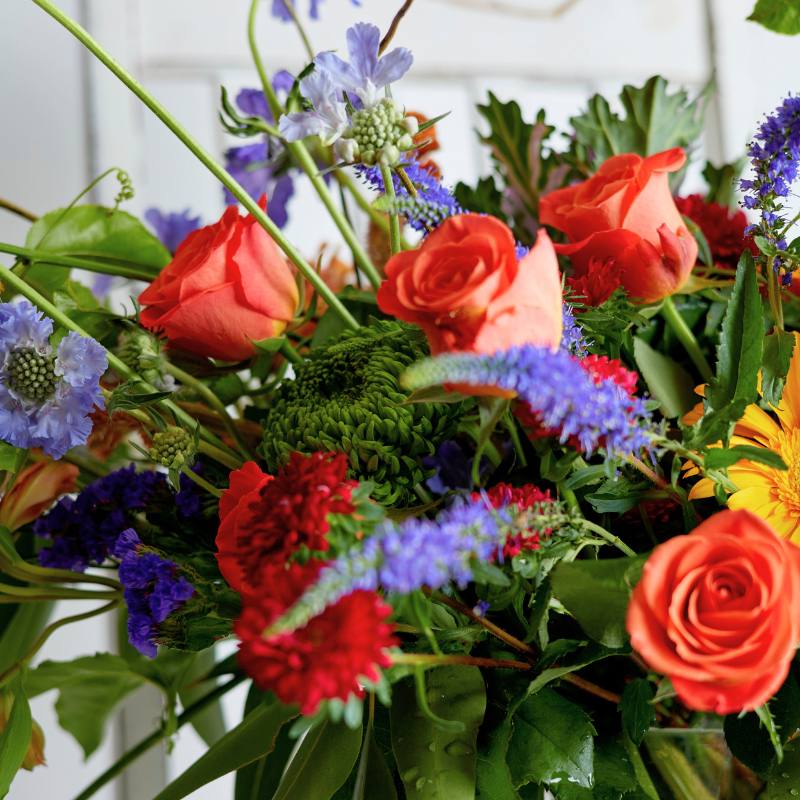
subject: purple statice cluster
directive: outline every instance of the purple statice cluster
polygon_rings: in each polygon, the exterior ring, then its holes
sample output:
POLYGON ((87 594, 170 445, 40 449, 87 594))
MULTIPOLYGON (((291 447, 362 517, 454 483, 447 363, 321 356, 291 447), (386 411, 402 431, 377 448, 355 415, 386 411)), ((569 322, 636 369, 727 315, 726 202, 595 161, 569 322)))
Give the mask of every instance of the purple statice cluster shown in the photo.
POLYGON ((650 438, 648 427, 650 416, 641 398, 632 397, 611 379, 597 383, 571 354, 562 348, 557 351, 531 345, 523 345, 490 355, 463 353, 444 354, 415 364, 404 374, 403 383, 413 389, 448 383, 498 387, 515 393, 539 415, 545 428, 560 430, 561 441, 575 438, 585 452, 590 453, 602 446, 615 455, 630 455, 648 448, 650 438))
MULTIPOLYGON (((272 0, 272 5, 271 12, 273 17, 288 22, 292 21, 292 15, 287 7, 285 0, 272 0)), ((314 20, 319 19, 319 6, 322 0, 310 0, 309 11, 310 18, 314 20)), ((361 0, 350 0, 353 6, 361 6, 361 0)), ((290 0, 296 9, 297 0, 290 0)))
POLYGON ((571 354, 580 358, 588 355, 588 344, 584 336, 583 330, 577 322, 572 307, 565 303, 562 308, 562 331, 561 348, 571 354))
POLYGON ((133 524, 135 514, 144 510, 159 487, 167 483, 164 474, 148 470, 137 472, 133 464, 104 476, 85 487, 75 498, 64 497, 45 515, 34 522, 34 534, 50 542, 39 554, 40 563, 44 566, 83 572, 91 565, 101 565, 110 555, 121 532, 133 524))
MULTIPOLYGON (((288 220, 287 204, 294 194, 294 180, 287 161, 285 147, 278 139, 265 134, 256 141, 230 148, 225 153, 225 168, 255 200, 265 194, 268 199, 268 214, 278 227, 284 227, 288 220)), ((237 94, 236 103, 241 112, 250 117, 262 119, 273 125, 274 117, 262 89, 244 88, 237 94)), ((292 88, 294 78, 289 72, 282 70, 276 73, 272 82, 274 90, 279 97, 284 98, 292 88)), ((236 198, 225 188, 225 202, 229 205, 236 204, 236 198)))
MULTIPOLYGON (((417 191, 417 195, 413 197, 398 176, 393 172, 393 180, 396 198, 396 210, 405 217, 411 227, 424 233, 434 229, 449 217, 463 213, 463 210, 450 190, 442 184, 429 168, 422 165, 415 159, 411 159, 402 167, 417 191)), ((384 183, 380 168, 375 166, 367 167, 357 167, 357 172, 366 185, 384 194, 384 183)))
POLYGON ((163 212, 156 208, 151 208, 145 211, 144 218, 166 249, 174 255, 180 245, 188 235, 198 229, 201 225, 201 217, 192 217, 189 209, 179 212, 163 212))
POLYGON ((119 560, 119 578, 124 588, 124 596, 128 611, 128 634, 130 643, 145 655, 152 658, 157 654, 156 640, 159 625, 191 598, 195 590, 191 583, 182 575, 177 565, 144 546, 133 528, 127 528, 120 533, 113 546, 112 555, 119 560))
POLYGON ((99 381, 108 366, 104 348, 92 339, 70 331, 54 349, 50 343, 54 323, 26 300, 16 303, 0 303, 0 440, 20 448, 40 448, 53 459, 59 459, 71 448, 85 443, 92 429, 90 414, 95 406, 105 407, 99 381))
MULTIPOLYGON (((745 193, 743 204, 746 209, 760 210, 760 221, 746 229, 748 234, 757 234, 766 238, 777 251, 786 251, 785 222, 780 215, 783 208, 783 199, 789 197, 791 185, 797 177, 800 158, 800 95, 785 98, 775 111, 764 119, 749 147, 753 177, 740 181, 740 187, 745 193)), ((782 262, 779 257, 776 267, 782 262)))

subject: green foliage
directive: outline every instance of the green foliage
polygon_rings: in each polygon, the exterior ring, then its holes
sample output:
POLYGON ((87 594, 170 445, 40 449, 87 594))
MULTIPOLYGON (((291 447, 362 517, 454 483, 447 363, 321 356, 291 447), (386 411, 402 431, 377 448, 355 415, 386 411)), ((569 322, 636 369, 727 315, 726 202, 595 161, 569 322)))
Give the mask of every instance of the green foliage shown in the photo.
POLYGON ((476 795, 477 800, 519 800, 519 795, 516 790, 507 761, 507 755, 512 729, 511 715, 507 715, 499 725, 487 732, 481 731, 481 746, 478 753, 476 795))
POLYGON ((113 329, 112 320, 115 316, 103 308, 91 290, 83 284, 68 278, 53 294, 53 301, 55 305, 92 337, 101 340, 110 334, 113 329))
POLYGON ((27 455, 27 451, 21 449, 13 446, 5 442, 0 441, 0 471, 14 472, 17 470, 22 458, 27 455))
POLYGON ((620 706, 623 730, 630 740, 638 746, 651 725, 656 721, 655 709, 652 703, 654 696, 653 686, 646 679, 638 678, 627 684, 623 692, 620 706))
POLYGON ((616 648, 624 646, 627 641, 625 619, 630 593, 640 576, 645 557, 617 559, 593 561, 586 560, 559 563, 552 575, 553 594, 575 618, 586 634, 607 647, 616 648))
POLYGON ((738 264, 735 283, 723 324, 717 355, 716 375, 706 390, 704 415, 691 432, 690 447, 697 449, 721 440, 727 443, 735 423, 742 415, 747 405, 756 402, 758 396, 757 387, 759 371, 761 367, 764 338, 764 321, 762 303, 758 288, 754 261, 750 252, 745 250, 738 264))
POLYGON ((22 658, 28 651, 43 630, 53 609, 53 602, 46 601, 25 603, 17 606, 11 618, 2 631, 0 638, 0 673, 3 673, 22 658))
POLYGON ((742 460, 746 460, 761 463, 779 470, 786 470, 787 466, 779 454, 767 448, 750 445, 739 445, 729 448, 713 448, 708 451, 705 457, 705 469, 724 469, 742 460))
POLYGON ((478 213, 487 213, 505 220, 505 214, 502 207, 503 196, 497 185, 494 176, 488 176, 480 179, 474 188, 462 182, 457 183, 453 193, 461 207, 466 211, 472 211, 478 213))
MULTIPOLYGON (((368 325, 370 320, 384 318, 384 316, 377 307, 374 294, 360 290, 351 286, 345 286, 338 295, 343 304, 360 325, 368 325)), ((315 327, 311 342, 311 349, 327 344, 340 337, 343 332, 347 329, 339 314, 332 309, 328 309, 322 316, 315 327)))
POLYGON ((800 786, 800 742, 796 741, 786 749, 784 761, 780 765, 776 765, 769 775, 765 789, 759 796, 759 800, 795 800, 798 796, 798 786, 800 786))
POLYGON ((405 679, 394 686, 391 713, 391 730, 393 749, 408 800, 435 800, 442 797, 451 800, 473 800, 475 793, 478 730, 485 714, 486 698, 483 677, 476 667, 446 666, 426 671, 426 699, 432 713, 440 718, 461 723, 462 731, 443 730, 430 716, 419 712, 416 691, 413 681, 405 679))
POLYGON ((32 730, 32 719, 28 699, 22 685, 22 681, 18 678, 14 683, 12 689, 14 701, 9 718, 4 730, 0 734, 0 799, 7 796, 12 782, 16 774, 21 767, 31 743, 32 730))
POLYGON ((706 103, 711 87, 707 87, 699 96, 690 101, 686 91, 679 90, 673 94, 668 93, 666 80, 660 76, 653 76, 640 88, 629 85, 623 87, 620 98, 626 116, 621 117, 612 111, 608 101, 598 94, 589 99, 587 109, 582 115, 571 118, 576 136, 573 146, 573 154, 593 171, 610 156, 633 152, 645 157, 674 147, 688 147, 702 132, 706 103))
POLYGON ((634 355, 637 366, 653 398, 659 402, 661 413, 668 418, 680 417, 694 406, 696 399, 693 390, 693 379, 683 367, 668 356, 662 354, 650 346, 641 337, 634 337, 634 355))
POLYGON ((747 19, 758 23, 769 30, 786 35, 795 35, 800 33, 800 8, 794 0, 757 0, 755 7, 747 19))
POLYGON ((795 345, 795 334, 786 331, 776 330, 765 338, 762 371, 762 382, 761 387, 764 400, 772 405, 777 407, 782 396, 795 345))
POLYGON ((262 758, 274 749, 279 731, 286 722, 296 716, 295 708, 285 706, 275 699, 263 702, 249 713, 240 724, 227 733, 209 749, 206 753, 166 787, 154 800, 178 800, 188 796, 197 789, 224 775, 262 758))
POLYGON ((590 789, 594 780, 594 768, 593 763, 595 730, 588 715, 581 707, 565 699, 551 689, 546 688, 535 694, 528 696, 516 707, 513 717, 513 727, 508 746, 507 760, 514 785, 518 787, 528 783, 549 783, 565 780, 590 789))
POLYGON ((718 167, 707 161, 702 173, 708 187, 705 198, 708 203, 712 202, 731 207, 736 207, 736 182, 741 174, 746 162, 746 158, 740 158, 736 162, 723 164, 718 167))
MULTIPOLYGON (((598 661, 617 655, 628 655, 631 651, 626 648, 616 650, 593 644, 579 648, 574 652, 570 652, 568 656, 558 657, 559 666, 549 666, 541 671, 539 675, 530 683, 526 691, 526 695, 532 695, 551 683, 568 674, 576 671, 598 661)), ((557 640, 551 644, 543 654, 539 665, 552 663, 556 658, 547 658, 548 652, 559 646, 564 640, 557 640)))

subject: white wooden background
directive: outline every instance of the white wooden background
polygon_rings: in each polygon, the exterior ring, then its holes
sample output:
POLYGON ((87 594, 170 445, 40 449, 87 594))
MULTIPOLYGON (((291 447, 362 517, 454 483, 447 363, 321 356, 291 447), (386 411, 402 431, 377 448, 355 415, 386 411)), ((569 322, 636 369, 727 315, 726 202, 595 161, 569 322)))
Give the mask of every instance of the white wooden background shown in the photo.
MULTIPOLYGON (((518 13, 489 13, 492 0, 418 0, 395 39, 415 52, 415 66, 396 94, 406 105, 430 115, 453 112, 438 128, 443 151, 437 155, 447 181, 472 180, 487 171, 486 156, 477 145, 473 129, 480 123, 473 108, 491 87, 502 99, 516 98, 530 115, 544 105, 552 122, 563 125, 593 91, 612 93, 626 82, 636 83, 657 72, 696 91, 714 72, 719 88, 703 150, 715 161, 738 157, 760 116, 789 91, 800 91, 800 41, 773 35, 744 20, 754 0, 579 0, 560 16, 545 16, 560 0, 503 0, 518 13)), ((122 86, 84 55, 75 41, 29 0, 1 0, 0 5, 0 195, 40 213, 68 201, 97 173, 114 164, 129 170, 137 190, 131 209, 138 212, 154 204, 169 211, 188 207, 211 222, 222 208, 222 192, 214 180, 122 86)), ((220 83, 235 95, 240 87, 257 85, 244 37, 247 0, 57 0, 66 11, 78 17, 101 42, 160 98, 210 151, 220 154, 230 143, 215 119, 220 83)), ((48 767, 22 776, 11 791, 12 800, 69 799, 112 761, 116 752, 152 728, 159 713, 153 698, 143 694, 128 705, 110 741, 85 765, 73 740, 57 729, 51 695, 35 700, 33 711, 48 733, 48 767)), ((203 751, 193 731, 183 731, 168 762, 160 750, 139 765, 125 781, 96 795, 102 800, 151 800, 163 781, 183 769, 203 751)), ((342 48, 346 26, 366 18, 385 28, 400 0, 365 0, 359 11, 346 0, 324 0, 322 21, 308 26, 316 49, 342 48)), ((311 256, 321 242, 339 241, 306 186, 293 201, 289 235, 311 256)), ((296 69, 302 64, 301 49, 292 29, 269 18, 265 2, 258 36, 269 69, 296 69)), ((42 657, 64 659, 111 647, 111 633, 105 622, 91 622, 58 631, 42 657)), ((11 216, 0 216, 0 240, 21 243, 26 226, 11 216)), ((231 780, 225 779, 194 794, 193 798, 230 798, 231 780)), ((225 704, 231 720, 241 711, 241 693, 225 704)), ((110 183, 96 198, 108 200, 115 192, 110 183)))

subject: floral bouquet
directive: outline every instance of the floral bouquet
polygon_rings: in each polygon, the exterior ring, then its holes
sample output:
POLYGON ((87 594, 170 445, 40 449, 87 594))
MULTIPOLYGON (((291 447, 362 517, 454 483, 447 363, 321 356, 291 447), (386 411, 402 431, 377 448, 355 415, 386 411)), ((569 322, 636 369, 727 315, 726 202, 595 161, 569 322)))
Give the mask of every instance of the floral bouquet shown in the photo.
MULTIPOLYGON (((251 0, 248 41, 262 85, 220 100, 225 129, 247 142, 226 152, 224 168, 90 35, 47 0, 34 0, 115 74, 223 184, 229 204, 220 220, 204 227, 188 214, 146 213, 148 227, 121 207, 134 193, 128 174, 110 169, 120 186, 113 208, 74 201, 38 218, 3 200, 3 207, 32 221, 24 246, 0 244, 16 263, 0 267, 0 796, 7 796, 16 772, 44 763, 44 734, 31 716, 29 698, 57 687, 60 723, 91 755, 117 702, 147 682, 163 690, 162 723, 77 796, 88 799, 146 751, 193 724, 209 748, 159 794, 156 800, 179 800, 220 776, 235 772, 236 800, 616 800, 788 798, 800 793, 800 450, 800 297, 792 280, 800 255, 788 201, 800 158, 800 98, 790 96, 759 125, 746 164, 704 165, 705 195, 680 192, 713 86, 694 99, 657 77, 622 90, 619 113, 599 94, 558 133, 545 116, 490 95, 480 110, 494 170, 475 185, 448 186, 436 163, 437 137, 448 109, 416 109, 401 87, 413 54, 396 43, 413 2, 405 2, 387 32, 362 22, 345 31, 346 51, 315 53, 291 1, 274 0, 271 13, 296 26, 309 49, 309 65, 298 74, 267 75, 253 31, 260 0, 251 0), (350 251, 342 260, 313 255, 283 234, 295 182, 308 180, 350 251), (54 630, 105 613, 118 615, 126 632, 118 650, 60 663, 35 659, 54 630), (250 685, 242 720, 227 730, 217 725, 220 698, 244 682, 250 685), (108 275, 130 300, 110 301, 108 275), (369 237, 355 234, 354 216, 365 218, 369 237)), ((777 3, 760 0, 754 16, 788 33, 794 18, 777 3)))

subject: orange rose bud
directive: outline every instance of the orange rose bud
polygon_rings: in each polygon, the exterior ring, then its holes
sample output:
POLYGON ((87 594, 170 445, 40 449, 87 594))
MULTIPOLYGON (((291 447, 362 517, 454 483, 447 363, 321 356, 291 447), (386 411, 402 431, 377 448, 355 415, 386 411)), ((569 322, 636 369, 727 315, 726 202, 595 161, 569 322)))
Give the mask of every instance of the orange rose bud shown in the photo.
POLYGON ((37 518, 53 504, 62 495, 75 491, 79 469, 72 464, 43 460, 24 468, 19 474, 13 486, 0 500, 0 525, 14 531, 37 518))
POLYGON ((298 307, 299 295, 293 271, 274 242, 252 216, 241 217, 236 207, 231 205, 218 222, 191 233, 178 248, 172 261, 138 298, 143 307, 140 318, 143 327, 163 333, 172 346, 202 356, 234 361, 249 358, 257 352, 252 342, 280 335, 294 316, 298 307))
POLYGON ((449 218, 425 239, 419 249, 395 254, 386 265, 386 279, 378 290, 377 300, 381 310, 402 320, 419 325, 425 332, 433 355, 454 350, 488 354, 527 343, 557 349, 562 335, 562 294, 557 259, 549 236, 541 229, 535 245, 527 255, 518 260, 513 234, 505 224, 494 217, 465 214, 449 218))
MULTIPOLYGON (((28 771, 32 771, 35 767, 40 766, 45 764, 44 752, 45 742, 44 735, 42 730, 38 723, 34 720, 32 723, 32 728, 31 741, 21 766, 28 771)), ((4 730, 8 722, 10 716, 14 701, 13 697, 8 693, 0 693, 0 734, 4 730)))
POLYGON ((669 677, 680 699, 689 708, 723 715, 752 710, 767 702, 784 683, 800 638, 800 548, 779 537, 765 521, 745 510, 725 510, 708 519, 688 535, 676 537, 657 547, 645 564, 643 574, 632 595, 627 614, 627 627, 633 647, 651 668, 669 677))
POLYGON ((575 289, 599 283, 610 284, 601 297, 589 291, 589 300, 596 304, 606 299, 617 286, 622 286, 633 299, 646 303, 656 302, 680 290, 688 279, 697 259, 698 247, 696 241, 683 222, 669 188, 668 175, 682 168, 687 157, 681 148, 675 148, 644 158, 632 153, 614 156, 603 163, 595 175, 581 183, 551 192, 540 200, 541 221, 565 233, 570 240, 569 244, 556 245, 557 252, 571 258, 575 289))

